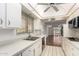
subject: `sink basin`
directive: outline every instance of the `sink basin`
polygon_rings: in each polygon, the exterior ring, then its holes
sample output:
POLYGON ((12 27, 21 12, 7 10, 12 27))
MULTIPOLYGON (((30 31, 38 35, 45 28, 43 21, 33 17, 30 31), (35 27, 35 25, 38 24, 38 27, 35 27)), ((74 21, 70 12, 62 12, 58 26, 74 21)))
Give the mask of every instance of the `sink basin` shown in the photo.
POLYGON ((29 37, 31 38, 27 38, 24 40, 29 40, 33 41, 39 38, 40 37, 29 37))

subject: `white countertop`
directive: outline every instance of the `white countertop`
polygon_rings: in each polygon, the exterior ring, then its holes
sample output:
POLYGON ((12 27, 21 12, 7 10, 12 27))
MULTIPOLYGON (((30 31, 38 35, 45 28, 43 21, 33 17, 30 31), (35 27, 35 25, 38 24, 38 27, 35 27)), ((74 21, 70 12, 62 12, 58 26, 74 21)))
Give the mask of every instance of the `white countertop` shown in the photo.
MULTIPOLYGON (((21 39, 20 39, 16 40, 16 41, 6 45, 0 46, 0 56, 11 56, 16 54, 20 52, 24 49, 29 47, 37 41, 40 39, 38 39, 34 41, 25 40, 21 39)), ((41 38, 45 36, 43 35, 42 35, 38 37, 40 37, 41 38)))
POLYGON ((25 48, 26 48, 34 43, 36 41, 31 41, 23 40, 19 40, 16 42, 11 43, 13 44, 8 44, 4 46, 0 47, 0 55, 13 55, 22 50, 25 48))

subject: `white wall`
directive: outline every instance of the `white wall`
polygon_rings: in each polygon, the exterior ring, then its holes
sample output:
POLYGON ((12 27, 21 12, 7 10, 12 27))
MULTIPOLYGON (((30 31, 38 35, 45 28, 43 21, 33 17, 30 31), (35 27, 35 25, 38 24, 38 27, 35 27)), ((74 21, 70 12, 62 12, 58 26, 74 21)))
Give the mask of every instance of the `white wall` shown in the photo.
POLYGON ((37 30, 41 30, 41 34, 44 34, 44 26, 43 22, 39 19, 35 19, 34 22, 34 31, 37 30))
POLYGON ((53 35, 53 27, 48 27, 47 25, 47 33, 48 31, 47 35, 53 35))
POLYGON ((0 45, 2 45, 8 43, 12 41, 15 41, 16 33, 15 29, 0 29, 0 45))
POLYGON ((68 27, 68 24, 64 24, 63 27, 63 36, 66 37, 75 37, 75 33, 74 35, 75 32, 74 29, 68 27))
POLYGON ((16 33, 14 29, 0 29, 0 41, 8 40, 12 39, 11 40, 15 38, 16 33))

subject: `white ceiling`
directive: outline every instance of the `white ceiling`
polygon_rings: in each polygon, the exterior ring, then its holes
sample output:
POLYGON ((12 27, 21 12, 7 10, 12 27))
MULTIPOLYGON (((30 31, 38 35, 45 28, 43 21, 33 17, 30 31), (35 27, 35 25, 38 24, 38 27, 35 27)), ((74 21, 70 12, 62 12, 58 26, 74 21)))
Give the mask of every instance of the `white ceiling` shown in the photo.
POLYGON ((43 11, 49 6, 47 5, 37 5, 37 3, 33 3, 33 5, 31 2, 31 5, 38 13, 42 18, 46 18, 55 17, 66 17, 66 15, 70 9, 74 4, 75 3, 65 3, 58 5, 57 6, 59 10, 58 12, 55 12, 53 8, 51 8, 46 12, 43 11))

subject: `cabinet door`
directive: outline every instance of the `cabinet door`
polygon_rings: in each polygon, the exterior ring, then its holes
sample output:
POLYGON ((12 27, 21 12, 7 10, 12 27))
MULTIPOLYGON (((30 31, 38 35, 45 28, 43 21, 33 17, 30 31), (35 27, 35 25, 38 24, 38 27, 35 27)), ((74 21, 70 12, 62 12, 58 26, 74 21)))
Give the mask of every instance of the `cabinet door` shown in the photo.
POLYGON ((34 56, 35 55, 35 51, 33 46, 25 50, 22 54, 22 56, 34 56))
POLYGON ((39 43, 39 45, 35 47, 35 56, 40 56, 42 51, 42 47, 39 43))
POLYGON ((72 45, 68 39, 63 39, 63 40, 62 44, 63 42, 62 47, 64 51, 67 56, 72 56, 72 45))
POLYGON ((35 45, 35 56, 40 56, 42 51, 42 40, 40 39, 35 45))
POLYGON ((7 18, 7 27, 20 27, 21 25, 21 5, 18 3, 7 3, 6 5, 7 9, 6 13, 7 11, 7 16, 6 14, 7 18))
POLYGON ((72 55, 75 56, 79 56, 79 49, 77 48, 73 45, 72 48, 72 55))
POLYGON ((39 56, 40 52, 40 46, 38 44, 35 48, 35 56, 39 56))
POLYGON ((0 3, 0 27, 4 27, 5 25, 5 3, 0 3))

